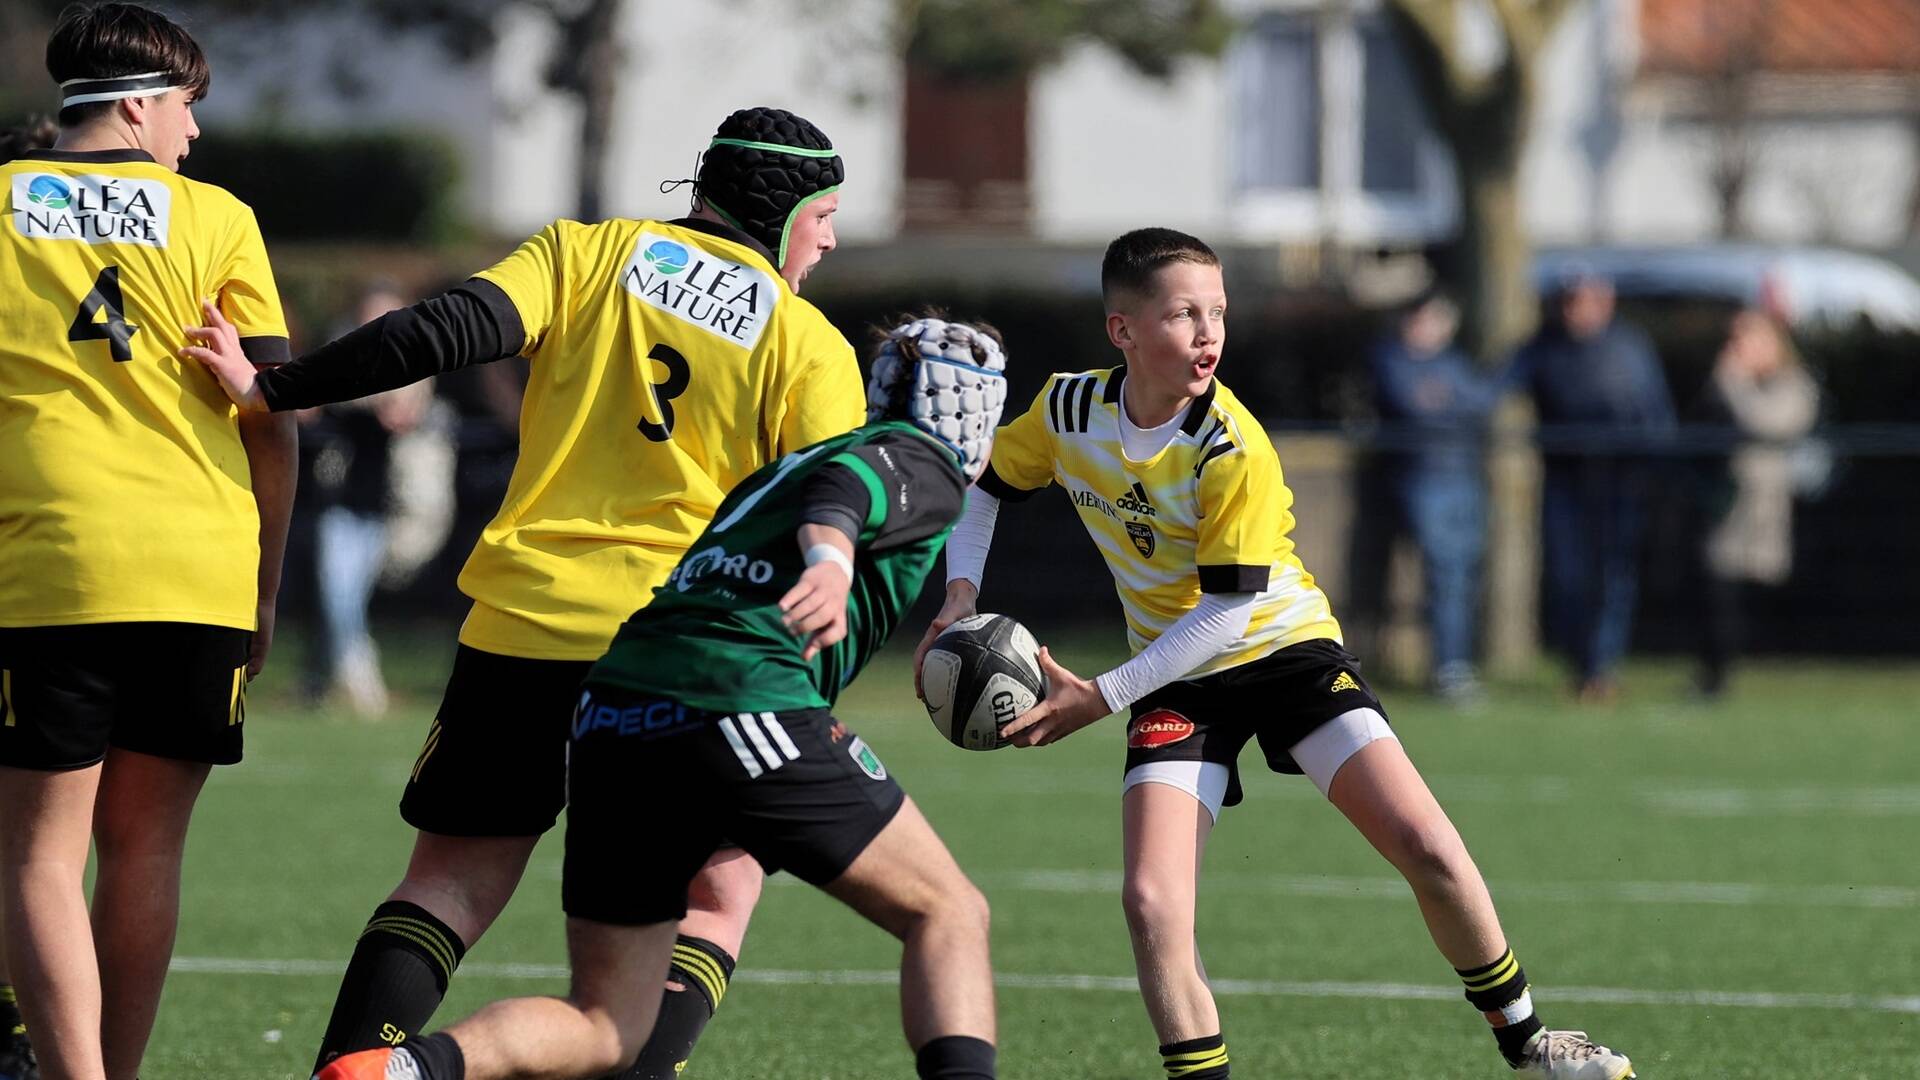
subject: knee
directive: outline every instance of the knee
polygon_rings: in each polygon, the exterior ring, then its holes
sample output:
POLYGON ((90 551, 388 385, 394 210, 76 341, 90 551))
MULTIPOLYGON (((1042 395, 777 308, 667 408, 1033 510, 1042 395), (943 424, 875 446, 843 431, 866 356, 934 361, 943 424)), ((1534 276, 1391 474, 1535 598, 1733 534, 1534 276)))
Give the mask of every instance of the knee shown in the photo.
POLYGON ((1192 920, 1192 903, 1179 889, 1144 876, 1132 875, 1123 884, 1122 903, 1126 919, 1134 938, 1142 941, 1179 935, 1183 927, 1190 931, 1192 920))
POLYGON ((1435 822, 1403 822, 1394 827, 1388 842, 1387 857, 1416 888, 1424 884, 1449 884, 1469 877, 1471 865, 1463 843, 1450 823, 1443 819, 1435 822))
POLYGON ((991 913, 988 901, 982 892, 970 882, 964 880, 946 897, 947 917, 955 926, 982 940, 986 940, 990 932, 991 913))
POLYGON ((699 873, 689 887, 688 904, 690 911, 707 912, 744 922, 756 904, 762 892, 764 874, 757 862, 744 852, 738 852, 735 857, 711 862, 699 873))
POLYGON ((948 936, 959 935, 984 941, 988 937, 990 925, 990 909, 984 894, 965 877, 956 875, 954 880, 926 890, 898 907, 890 931, 903 940, 931 930, 948 936))

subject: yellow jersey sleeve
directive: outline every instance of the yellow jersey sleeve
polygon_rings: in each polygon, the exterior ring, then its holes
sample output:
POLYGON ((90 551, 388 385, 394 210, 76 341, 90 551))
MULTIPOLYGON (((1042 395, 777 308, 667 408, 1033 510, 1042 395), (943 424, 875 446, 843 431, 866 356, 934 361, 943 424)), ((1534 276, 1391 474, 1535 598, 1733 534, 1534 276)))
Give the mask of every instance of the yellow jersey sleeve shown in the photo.
POLYGON ((235 199, 229 244, 220 276, 218 305, 222 313, 235 327, 240 338, 288 338, 288 329, 266 248, 253 211, 235 199))
POLYGON ((773 445, 776 458, 849 431, 866 421, 865 387, 852 345, 822 317, 819 324, 804 335, 798 355, 803 358, 787 391, 773 445))
POLYGON ((1263 435, 1242 441, 1242 431, 1221 431, 1217 445, 1242 443, 1215 455, 1203 450, 1198 489, 1199 515, 1196 544, 1196 564, 1202 592, 1260 592, 1268 587, 1272 564, 1281 554, 1277 544, 1285 532, 1292 495, 1283 481, 1277 455, 1263 435))
POLYGON ((558 319, 561 297, 564 291, 565 239, 562 229, 573 222, 557 221, 522 243, 513 253, 494 265, 473 275, 497 286, 506 294, 520 316, 525 339, 518 352, 531 356, 558 319))
POLYGON ((996 431, 988 469, 979 482, 982 488, 998 498, 1018 500, 1051 484, 1054 479, 1056 452, 1052 431, 1047 419, 1047 400, 1062 377, 1057 374, 1050 377, 1026 412, 996 431))

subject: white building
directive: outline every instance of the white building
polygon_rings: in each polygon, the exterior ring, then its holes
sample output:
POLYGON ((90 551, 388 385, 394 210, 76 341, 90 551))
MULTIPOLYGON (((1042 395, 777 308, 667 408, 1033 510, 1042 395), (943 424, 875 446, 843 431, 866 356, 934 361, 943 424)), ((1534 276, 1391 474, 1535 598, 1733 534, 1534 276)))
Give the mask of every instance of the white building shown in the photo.
MULTIPOLYGON (((892 0, 629 0, 621 23, 626 55, 607 179, 608 212, 657 215, 683 205, 684 194, 661 196, 658 182, 692 175, 694 156, 728 110, 772 103, 808 116, 830 134, 848 164, 840 231, 849 243, 887 241, 929 218, 952 193, 925 172, 991 157, 1020 175, 988 179, 984 217, 1043 244, 1092 245, 1148 220, 1229 242, 1361 249, 1417 247, 1448 235, 1455 213, 1445 149, 1432 137, 1377 0, 1236 0, 1244 28, 1221 58, 1184 60, 1165 82, 1143 77, 1098 45, 1075 46, 1025 88, 1025 134, 988 116, 956 147, 965 119, 907 129, 908 75, 888 47, 892 0)), ((1584 0, 1561 22, 1536 70, 1539 90, 1522 177, 1523 212, 1542 243, 1705 241, 1719 236, 1722 222, 1713 182, 1717 126, 1706 107, 1714 34, 1695 23, 1740 0, 1584 0)), ((218 81, 204 117, 229 121, 266 108, 306 123, 420 126, 454 142, 466 167, 465 207, 481 226, 514 235, 573 212, 578 108, 541 82, 550 33, 538 19, 508 11, 493 55, 463 68, 424 39, 396 39, 375 27, 304 24, 238 51, 213 40, 218 81)), ((1898 0, 1776 0, 1770 11, 1821 19, 1827 52, 1763 57, 1781 68, 1754 81, 1749 177, 1741 214, 1756 240, 1884 247, 1905 241, 1914 223, 1914 178, 1920 171, 1920 16, 1898 0)), ((1463 27, 1491 61, 1501 41, 1485 13, 1463 27)))

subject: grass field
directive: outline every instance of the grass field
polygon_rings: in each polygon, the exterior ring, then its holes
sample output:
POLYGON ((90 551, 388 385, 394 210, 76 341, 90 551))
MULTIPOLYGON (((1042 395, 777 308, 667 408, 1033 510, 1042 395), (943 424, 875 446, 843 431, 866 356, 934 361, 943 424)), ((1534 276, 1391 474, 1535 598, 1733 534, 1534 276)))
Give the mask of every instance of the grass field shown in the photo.
MULTIPOLYGON (((1386 696, 1400 733, 1477 854, 1549 1025, 1581 1027, 1634 1055, 1642 1078, 1810 1080, 1920 1078, 1920 670, 1793 664, 1757 665, 1730 700, 1710 706, 1685 702, 1676 671, 1637 667, 1625 702, 1608 709, 1576 709, 1549 683, 1501 687, 1482 711, 1453 713, 1406 693, 1386 696)), ((304 1078, 345 957, 370 910, 398 878, 410 840, 393 806, 434 704, 446 646, 401 671, 402 708, 375 725, 295 709, 264 684, 250 713, 247 763, 215 774, 196 818, 176 960, 145 1077, 304 1078)), ((1201 934, 1238 1075, 1256 1078, 1496 1078, 1508 1074, 1446 965, 1431 948, 1406 889, 1303 780, 1257 774, 1215 835, 1202 888, 1201 934)), ((902 655, 893 653, 855 685, 840 710, 914 795, 993 903, 1005 1078, 1149 1078, 1160 1074, 1154 1039, 1136 995, 1118 898, 1118 727, 1111 721, 1046 750, 967 754, 938 742, 912 698, 902 655)), ((808 888, 776 878, 759 909, 739 977, 686 1077, 860 1080, 910 1076, 890 978, 897 945, 808 888)), ((470 952, 440 1019, 453 1019, 496 997, 563 989, 558 836, 543 842, 519 895, 490 935, 470 952)), ((1061 658, 1087 670, 1106 657, 1082 648, 1061 658)))

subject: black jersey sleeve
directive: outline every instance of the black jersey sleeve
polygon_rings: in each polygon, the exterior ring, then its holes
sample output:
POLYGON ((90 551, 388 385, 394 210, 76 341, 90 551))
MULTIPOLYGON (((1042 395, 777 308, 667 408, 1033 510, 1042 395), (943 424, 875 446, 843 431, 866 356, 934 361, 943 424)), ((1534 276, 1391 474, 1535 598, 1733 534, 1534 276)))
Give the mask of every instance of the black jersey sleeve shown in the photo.
POLYGON ((802 521, 833 526, 853 537, 857 546, 865 535, 868 549, 883 550, 924 539, 950 526, 964 508, 966 481, 952 453, 925 438, 900 431, 843 451, 808 477, 802 521), (875 495, 885 498, 882 505, 875 507, 875 495))
POLYGON ((371 395, 439 374, 516 355, 525 339, 520 316, 505 292, 491 282, 475 277, 441 295, 387 314, 287 364, 261 373, 258 381, 269 407, 277 411, 309 407, 371 395))

